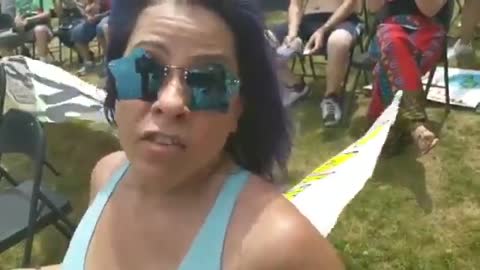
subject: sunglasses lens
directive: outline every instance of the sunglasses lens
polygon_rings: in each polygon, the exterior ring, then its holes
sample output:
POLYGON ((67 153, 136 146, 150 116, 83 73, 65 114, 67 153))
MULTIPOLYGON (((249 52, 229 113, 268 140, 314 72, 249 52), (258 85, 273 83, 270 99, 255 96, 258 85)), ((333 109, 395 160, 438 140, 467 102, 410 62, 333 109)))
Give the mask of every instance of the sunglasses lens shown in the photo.
POLYGON ((117 98, 120 100, 127 100, 138 99, 142 98, 141 83, 142 79, 140 75, 135 70, 136 60, 144 54, 144 51, 141 49, 135 49, 130 55, 119 59, 113 60, 109 63, 108 67, 115 80, 115 84, 117 93, 117 98))
MULTIPOLYGON (((199 69, 190 71, 187 77, 187 83, 192 91, 192 102, 190 106, 191 110, 211 110, 223 112, 227 111, 232 93, 227 85, 228 81, 228 72, 222 65, 213 65, 203 69, 199 69)), ((238 93, 238 87, 233 91, 238 93)))

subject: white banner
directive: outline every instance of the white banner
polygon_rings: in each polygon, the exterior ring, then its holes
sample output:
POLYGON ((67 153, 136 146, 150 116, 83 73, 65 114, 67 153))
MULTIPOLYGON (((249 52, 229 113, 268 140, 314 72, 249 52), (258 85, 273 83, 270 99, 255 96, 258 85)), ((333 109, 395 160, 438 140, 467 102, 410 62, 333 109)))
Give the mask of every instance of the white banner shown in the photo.
POLYGON ((402 94, 402 92, 398 91, 392 103, 377 120, 374 124, 364 136, 340 153, 316 169, 291 189, 285 193, 286 198, 290 200, 297 207, 301 213, 307 217, 323 236, 327 236, 335 225, 342 211, 348 204, 362 189, 367 181, 372 175, 376 166, 377 161, 392 125, 395 123, 402 94))
POLYGON ((105 122, 105 118, 103 115, 103 101, 105 98, 105 91, 80 79, 59 67, 25 57, 21 56, 4 57, 0 61, 5 71, 6 87, 6 95, 11 105, 19 109, 27 111, 37 115, 40 120, 46 122, 62 122, 67 121, 72 118, 76 118, 98 122, 105 122))

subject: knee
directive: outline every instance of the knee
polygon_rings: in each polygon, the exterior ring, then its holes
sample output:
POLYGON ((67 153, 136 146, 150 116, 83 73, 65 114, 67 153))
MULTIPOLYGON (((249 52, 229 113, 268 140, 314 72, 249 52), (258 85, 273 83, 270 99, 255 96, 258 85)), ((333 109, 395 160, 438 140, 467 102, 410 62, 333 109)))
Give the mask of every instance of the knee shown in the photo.
POLYGON ((340 29, 333 31, 330 35, 327 44, 329 50, 334 50, 340 53, 348 53, 353 44, 354 38, 351 33, 347 31, 342 29, 340 29))
POLYGON ((389 48, 393 47, 406 46, 409 42, 408 37, 403 31, 396 31, 391 27, 380 27, 377 31, 376 35, 379 45, 379 49, 383 52, 385 52, 389 50, 389 48))
POLYGON ((47 26, 43 25, 38 25, 34 27, 34 33, 36 38, 39 39, 39 38, 44 39, 48 39, 49 34, 49 30, 47 26))
POLYGON ((103 25, 98 25, 96 30, 96 34, 97 38, 104 38, 106 36, 108 29, 108 25, 106 24, 101 24, 103 25))

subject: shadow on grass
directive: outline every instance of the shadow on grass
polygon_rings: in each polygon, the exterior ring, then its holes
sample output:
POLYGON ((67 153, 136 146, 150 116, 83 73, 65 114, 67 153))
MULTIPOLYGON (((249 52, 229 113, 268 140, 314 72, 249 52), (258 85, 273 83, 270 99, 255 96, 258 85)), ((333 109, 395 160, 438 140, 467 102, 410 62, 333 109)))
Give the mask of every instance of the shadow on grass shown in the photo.
POLYGON ((381 158, 379 161, 372 180, 381 182, 387 184, 404 187, 412 192, 415 196, 418 206, 423 209, 424 212, 428 214, 433 211, 433 206, 432 199, 427 190, 425 168, 423 164, 417 161, 416 150, 412 145, 408 145, 401 154, 388 158, 381 158))

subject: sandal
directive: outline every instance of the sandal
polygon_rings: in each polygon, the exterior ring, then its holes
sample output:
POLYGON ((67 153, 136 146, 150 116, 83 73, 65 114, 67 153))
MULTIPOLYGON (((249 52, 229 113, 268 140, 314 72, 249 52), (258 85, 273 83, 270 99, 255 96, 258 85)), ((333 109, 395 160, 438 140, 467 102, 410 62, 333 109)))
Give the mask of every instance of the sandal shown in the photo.
POLYGON ((426 155, 427 154, 438 144, 439 140, 434 133, 433 133, 429 130, 423 125, 418 125, 411 133, 412 136, 416 145, 420 152, 420 156, 426 155))

